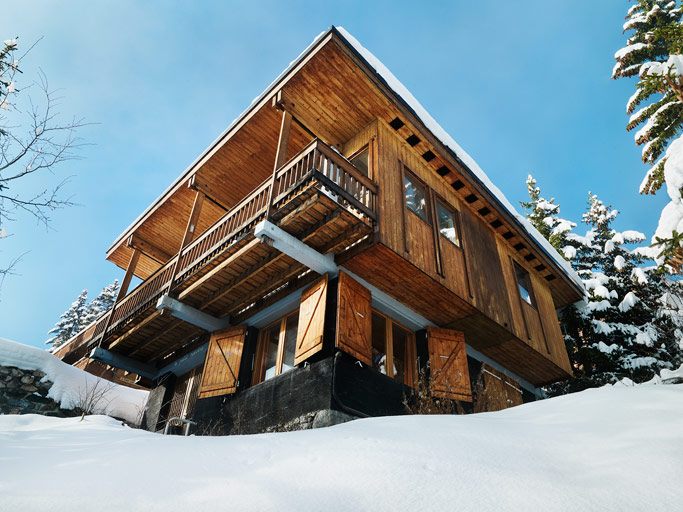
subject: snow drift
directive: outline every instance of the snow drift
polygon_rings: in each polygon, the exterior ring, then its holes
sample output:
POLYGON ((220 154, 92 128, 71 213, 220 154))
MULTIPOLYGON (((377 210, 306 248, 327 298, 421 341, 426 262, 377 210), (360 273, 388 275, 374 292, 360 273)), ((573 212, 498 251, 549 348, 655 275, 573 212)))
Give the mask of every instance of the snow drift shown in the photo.
POLYGON ((146 403, 149 392, 112 383, 65 363, 47 351, 0 338, 0 365, 16 367, 25 370, 40 370, 46 374, 43 380, 50 380, 53 384, 47 396, 60 404, 63 409, 74 409, 89 390, 97 389, 104 396, 95 407, 96 412, 124 419, 133 423, 139 422, 140 417, 146 403))
POLYGON ((683 385, 643 385, 632 387, 619 384, 525 405, 501 412, 462 416, 416 416, 366 419, 319 430, 231 437, 171 437, 130 429, 103 415, 88 417, 83 421, 32 416, 0 416, 0 482, 1 508, 12 510, 185 511, 190 510, 319 511, 460 510, 471 511, 532 510, 555 511, 678 511, 683 497, 683 385))

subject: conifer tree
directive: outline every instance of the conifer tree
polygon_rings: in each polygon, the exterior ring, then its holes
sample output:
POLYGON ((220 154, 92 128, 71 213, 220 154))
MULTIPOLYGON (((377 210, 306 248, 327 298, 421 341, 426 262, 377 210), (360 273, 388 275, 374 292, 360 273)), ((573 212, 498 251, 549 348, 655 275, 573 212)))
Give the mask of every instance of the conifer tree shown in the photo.
POLYGON ((658 228, 652 241, 663 261, 667 261, 676 256, 683 244, 683 204, 681 197, 683 182, 683 138, 679 137, 683 123, 683 26, 681 22, 683 11, 677 0, 639 0, 628 11, 623 30, 631 33, 627 40, 627 45, 615 53, 616 64, 611 75, 614 79, 638 76, 635 92, 628 101, 626 109, 631 116, 627 124, 629 131, 641 126, 635 135, 635 142, 642 147, 642 160, 651 166, 640 186, 640 193, 655 194, 665 182, 671 201, 662 212, 658 228))
POLYGON ((541 196, 541 190, 536 181, 532 175, 528 175, 526 182, 529 201, 520 202, 527 211, 527 217, 532 224, 554 247, 561 252, 566 245, 566 233, 572 230, 576 224, 558 216, 560 212, 560 206, 556 204, 554 198, 547 200, 541 196))
POLYGON ((47 334, 51 337, 44 343, 51 345, 51 349, 54 350, 63 344, 80 331, 82 327, 83 319, 86 313, 87 294, 87 290, 83 290, 67 310, 61 315, 60 319, 57 323, 47 334))
POLYGON ((84 328, 96 320, 104 313, 113 307, 119 288, 118 280, 114 280, 114 282, 104 287, 98 296, 93 299, 87 307, 81 323, 82 323, 81 328, 84 328))
MULTIPOLYGON (((588 208, 582 219, 589 229, 583 236, 570 230, 577 225, 568 221, 558 222, 559 205, 552 200, 546 202, 532 177, 526 180, 530 199, 525 203, 530 221, 536 225, 572 226, 562 232, 555 244, 581 278, 587 291, 587 300, 564 308, 561 317, 567 347, 575 378, 548 387, 549 394, 560 394, 610 383, 625 377, 638 381, 647 380, 661 369, 676 367, 683 361, 683 292, 680 281, 672 280, 663 267, 647 266, 647 250, 628 247, 644 241, 644 234, 630 230, 618 233, 612 226, 619 212, 603 204, 595 195, 589 194, 588 208)), ((552 230, 540 231, 547 237, 553 236, 552 230)))
POLYGON ((646 236, 636 231, 616 231, 612 226, 619 212, 607 206, 596 195, 590 194, 588 208, 582 219, 590 228, 585 235, 567 233, 567 244, 575 249, 570 262, 583 281, 587 292, 587 300, 563 309, 562 316, 566 343, 574 371, 575 379, 549 387, 552 394, 557 394, 602 385, 626 378, 639 382, 647 380, 663 369, 679 366, 683 354, 681 330, 672 311, 666 312, 665 301, 670 309, 681 301, 681 290, 678 282, 672 281, 662 268, 653 265, 647 266, 641 250, 630 250, 628 246, 642 242, 646 236))

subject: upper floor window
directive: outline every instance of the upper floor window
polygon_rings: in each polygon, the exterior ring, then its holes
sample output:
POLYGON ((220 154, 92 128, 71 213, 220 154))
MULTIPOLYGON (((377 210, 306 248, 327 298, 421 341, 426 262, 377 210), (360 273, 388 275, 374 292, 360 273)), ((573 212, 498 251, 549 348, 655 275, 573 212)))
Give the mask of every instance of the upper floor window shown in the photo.
POLYGON ((414 385, 414 367, 416 363, 414 336, 412 332, 404 328, 389 318, 373 310, 372 317, 372 359, 373 367, 380 372, 394 379, 407 385, 414 385))
POLYGON ((366 146, 357 152, 349 159, 352 164, 364 175, 369 177, 369 148, 366 144, 366 146))
POLYGON ((446 205, 440 200, 436 200, 436 211, 439 233, 451 242, 460 248, 461 245, 459 233, 458 219, 455 211, 446 205))
POLYGON ((513 262, 518 290, 521 298, 531 306, 536 307, 535 299, 531 283, 531 279, 528 271, 515 262, 513 262))
POLYGON ((429 214, 428 191, 426 186, 422 183, 413 175, 409 172, 405 170, 403 180, 405 204, 407 208, 416 214, 424 221, 429 223, 429 214))
POLYGON ((293 368, 298 324, 298 311, 286 316, 262 330, 259 337, 259 344, 257 374, 257 381, 264 381, 281 374, 293 368))

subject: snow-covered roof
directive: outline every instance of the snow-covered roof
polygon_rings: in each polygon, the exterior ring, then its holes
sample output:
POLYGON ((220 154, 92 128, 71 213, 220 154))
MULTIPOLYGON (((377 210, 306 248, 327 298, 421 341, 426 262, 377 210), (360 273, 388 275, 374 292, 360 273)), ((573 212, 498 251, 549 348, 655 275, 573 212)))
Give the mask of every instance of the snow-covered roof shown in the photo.
MULTIPOLYGON (((503 193, 490 179, 477 163, 439 124, 427 111, 405 86, 401 83, 385 65, 346 30, 342 27, 333 27, 382 79, 395 94, 402 99, 429 131, 465 165, 475 179, 479 181, 494 197, 502 208, 506 210, 541 247, 546 254, 552 259, 579 288, 584 289, 581 279, 568 262, 528 220, 525 216, 521 215, 503 193)), ((312 43, 315 44, 321 35, 312 43)))

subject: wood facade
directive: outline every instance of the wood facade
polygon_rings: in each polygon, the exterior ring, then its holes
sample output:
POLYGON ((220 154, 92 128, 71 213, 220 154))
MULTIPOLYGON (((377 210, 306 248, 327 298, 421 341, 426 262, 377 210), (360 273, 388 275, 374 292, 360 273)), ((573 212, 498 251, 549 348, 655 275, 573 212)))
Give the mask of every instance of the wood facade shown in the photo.
POLYGON ((111 245, 106 257, 126 271, 126 284, 134 275, 143 280, 134 290, 123 290, 114 307, 57 352, 69 362, 84 361, 95 345, 160 371, 208 342, 200 384, 194 386, 200 399, 229 395, 340 352, 406 386, 415 386, 418 376, 418 336, 425 332, 433 396, 468 402, 473 400, 467 360, 467 346, 534 386, 565 378, 571 372, 556 311, 580 298, 580 291, 566 270, 452 149, 439 139, 344 35, 334 28, 323 35, 111 245), (255 235, 255 227, 266 220, 306 247, 339 266, 338 276, 317 274, 293 254, 276 249, 273 240, 255 235), (168 295, 202 317, 230 327, 210 333, 202 322, 193 322, 157 307, 157 300, 168 295), (386 295, 404 307, 412 327, 376 308, 386 295), (297 303, 266 325, 256 320, 299 292, 297 303), (250 329, 255 331, 253 348, 248 340, 250 329))

